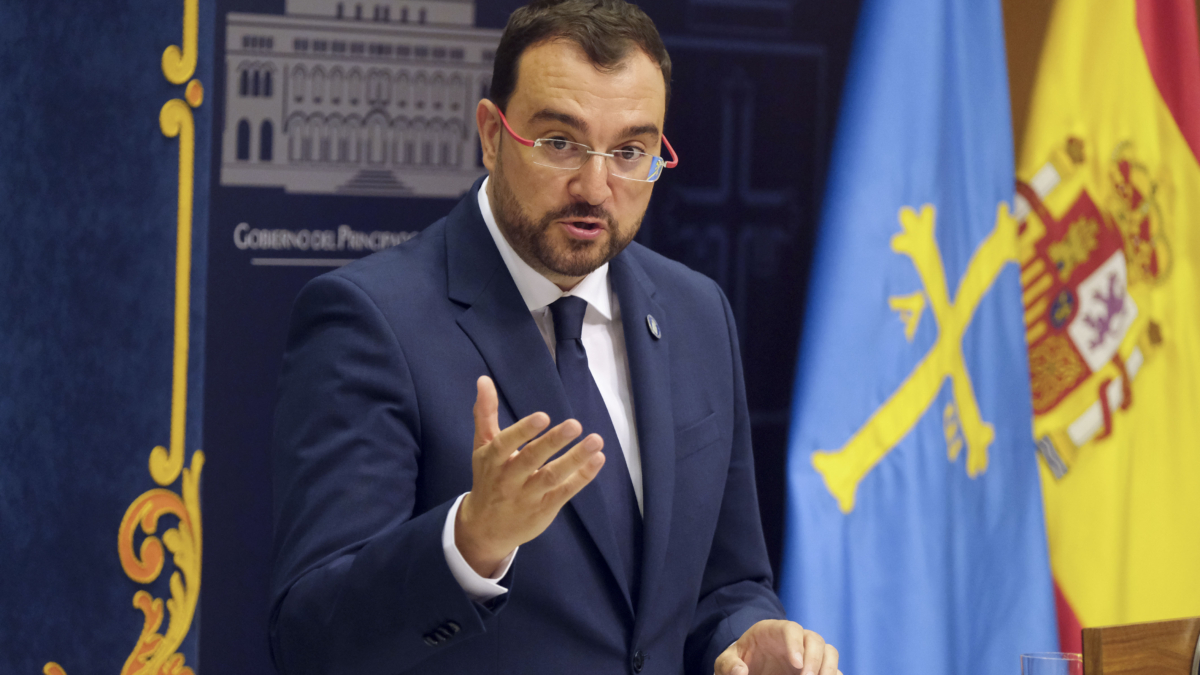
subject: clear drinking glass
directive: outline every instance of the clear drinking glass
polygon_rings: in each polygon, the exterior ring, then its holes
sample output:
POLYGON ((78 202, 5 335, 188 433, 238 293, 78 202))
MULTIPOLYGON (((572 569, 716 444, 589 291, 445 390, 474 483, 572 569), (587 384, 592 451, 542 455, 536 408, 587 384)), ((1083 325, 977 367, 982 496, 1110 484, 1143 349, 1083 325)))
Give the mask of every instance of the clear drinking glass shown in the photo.
POLYGON ((1021 654, 1021 675, 1082 675, 1083 671, 1082 655, 1073 653, 1048 652, 1044 653, 1021 654))

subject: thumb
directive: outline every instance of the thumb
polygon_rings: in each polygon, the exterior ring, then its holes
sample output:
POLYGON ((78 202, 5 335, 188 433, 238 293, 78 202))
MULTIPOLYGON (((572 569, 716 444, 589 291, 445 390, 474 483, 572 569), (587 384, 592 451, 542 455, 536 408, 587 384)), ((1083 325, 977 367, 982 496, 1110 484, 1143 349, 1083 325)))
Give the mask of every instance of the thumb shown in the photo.
POLYGON ((473 410, 475 431, 474 440, 474 451, 478 449, 489 442, 499 434, 498 417, 498 395, 494 384, 489 376, 481 376, 477 381, 477 398, 473 410))

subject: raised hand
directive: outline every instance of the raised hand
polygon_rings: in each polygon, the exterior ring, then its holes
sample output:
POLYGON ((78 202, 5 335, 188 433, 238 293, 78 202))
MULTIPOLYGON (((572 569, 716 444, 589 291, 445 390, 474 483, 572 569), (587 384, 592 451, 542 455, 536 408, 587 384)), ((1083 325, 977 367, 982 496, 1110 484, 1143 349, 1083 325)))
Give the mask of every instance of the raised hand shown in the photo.
POLYGON ((841 675, 838 665, 838 651, 832 646, 827 644, 819 634, 803 628, 795 622, 778 620, 768 620, 755 623, 717 658, 715 664, 715 675, 841 675))
POLYGON ((498 397, 493 381, 484 375, 477 382, 477 399, 473 410, 475 427, 472 489, 460 505, 455 525, 455 542, 466 562, 481 576, 490 577, 509 554, 517 547, 537 537, 548 527, 563 506, 596 476, 604 463, 603 440, 598 434, 590 434, 553 462, 546 462, 581 433, 583 427, 575 420, 566 420, 538 437, 550 422, 548 415, 538 411, 501 430, 498 425, 498 397))

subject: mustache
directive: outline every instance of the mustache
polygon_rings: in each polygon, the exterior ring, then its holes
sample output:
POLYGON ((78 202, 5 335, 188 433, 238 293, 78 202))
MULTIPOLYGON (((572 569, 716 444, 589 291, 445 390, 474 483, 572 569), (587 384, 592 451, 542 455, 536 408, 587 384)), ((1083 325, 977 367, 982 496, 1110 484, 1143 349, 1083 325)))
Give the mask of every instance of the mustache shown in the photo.
POLYGON ((582 202, 574 202, 563 207, 546 214, 543 219, 543 224, 548 225, 553 221, 572 218, 589 218, 603 220, 610 231, 616 230, 616 222, 612 215, 603 207, 582 202))

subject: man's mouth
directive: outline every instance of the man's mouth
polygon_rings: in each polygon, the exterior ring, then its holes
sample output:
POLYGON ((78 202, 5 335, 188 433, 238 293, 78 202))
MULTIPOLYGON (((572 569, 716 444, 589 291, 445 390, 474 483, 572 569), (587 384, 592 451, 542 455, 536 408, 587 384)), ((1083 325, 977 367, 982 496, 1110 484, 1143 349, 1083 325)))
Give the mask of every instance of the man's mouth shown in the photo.
POLYGON ((564 220, 563 223, 569 235, 575 238, 582 239, 593 239, 606 229, 603 222, 598 220, 564 220))

